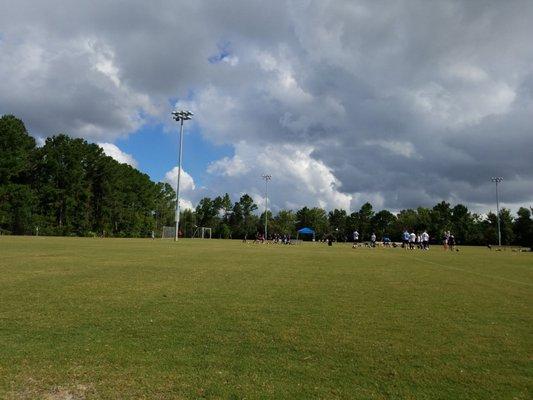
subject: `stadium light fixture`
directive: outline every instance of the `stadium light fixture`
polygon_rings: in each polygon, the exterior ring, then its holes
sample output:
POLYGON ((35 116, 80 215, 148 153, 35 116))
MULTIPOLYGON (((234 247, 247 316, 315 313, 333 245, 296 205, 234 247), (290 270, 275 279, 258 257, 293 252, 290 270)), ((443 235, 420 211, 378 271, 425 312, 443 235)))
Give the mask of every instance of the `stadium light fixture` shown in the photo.
POLYGON ((177 184, 176 191, 176 205, 175 228, 175 241, 178 241, 179 231, 180 209, 180 184, 182 165, 183 138, 183 129, 184 121, 192 119, 193 113, 189 111, 180 110, 176 110, 171 113, 174 120, 180 123, 179 151, 178 156, 178 167, 179 165, 178 174, 177 184))
POLYGON ((500 218, 499 203, 499 199, 498 184, 502 182, 503 181, 503 177, 493 177, 492 176, 491 181, 495 183, 496 192, 496 196, 497 216, 498 236, 498 245, 501 246, 501 233, 500 218))
POLYGON ((269 240, 267 235, 268 231, 267 229, 268 221, 268 181, 270 181, 272 177, 270 176, 272 175, 265 174, 261 176, 265 181, 265 240, 269 240))

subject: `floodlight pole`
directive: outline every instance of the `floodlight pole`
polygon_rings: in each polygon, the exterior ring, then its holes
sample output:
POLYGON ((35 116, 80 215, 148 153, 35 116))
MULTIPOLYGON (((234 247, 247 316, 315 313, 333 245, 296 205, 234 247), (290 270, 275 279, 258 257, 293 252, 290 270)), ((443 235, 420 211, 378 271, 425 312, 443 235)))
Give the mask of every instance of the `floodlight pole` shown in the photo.
POLYGON ((265 174, 266 175, 262 175, 262 177, 265 181, 265 240, 268 240, 267 232, 268 216, 268 181, 271 180, 271 175, 265 174))
POLYGON ((503 177, 493 177, 492 176, 491 181, 495 183, 496 193, 497 216, 498 237, 498 245, 501 246, 501 231, 500 218, 499 203, 499 199, 498 184, 502 182, 503 181, 503 177))
POLYGON ((188 111, 173 111, 172 114, 175 121, 180 122, 180 137, 179 142, 178 165, 178 175, 176 193, 176 204, 175 227, 175 236, 174 240, 178 242, 179 232, 180 208, 180 185, 182 165, 183 139, 183 129, 184 121, 192 118, 193 114, 188 111))

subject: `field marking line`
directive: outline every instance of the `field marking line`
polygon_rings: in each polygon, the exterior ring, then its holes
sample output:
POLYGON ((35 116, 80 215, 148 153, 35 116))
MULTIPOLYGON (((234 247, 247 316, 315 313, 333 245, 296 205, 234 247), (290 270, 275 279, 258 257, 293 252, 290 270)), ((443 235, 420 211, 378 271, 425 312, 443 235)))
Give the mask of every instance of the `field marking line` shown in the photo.
POLYGON ((528 283, 514 280, 502 277, 484 274, 455 267, 443 264, 428 260, 415 257, 408 257, 414 260, 436 265, 442 267, 472 274, 487 278, 491 278, 517 284, 525 285, 533 288, 533 284, 528 283))

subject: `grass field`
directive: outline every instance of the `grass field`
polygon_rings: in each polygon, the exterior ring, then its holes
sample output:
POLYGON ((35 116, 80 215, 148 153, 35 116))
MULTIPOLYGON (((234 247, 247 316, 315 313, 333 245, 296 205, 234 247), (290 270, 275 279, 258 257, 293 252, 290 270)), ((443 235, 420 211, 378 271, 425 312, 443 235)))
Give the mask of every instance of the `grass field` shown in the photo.
POLYGON ((0 399, 460 399, 531 399, 533 389, 533 253, 492 252, 484 248, 464 248, 456 254, 435 248, 427 252, 396 249, 353 249, 346 245, 307 244, 299 246, 252 245, 234 241, 204 240, 174 242, 128 239, 29 238, 0 236, 0 399))

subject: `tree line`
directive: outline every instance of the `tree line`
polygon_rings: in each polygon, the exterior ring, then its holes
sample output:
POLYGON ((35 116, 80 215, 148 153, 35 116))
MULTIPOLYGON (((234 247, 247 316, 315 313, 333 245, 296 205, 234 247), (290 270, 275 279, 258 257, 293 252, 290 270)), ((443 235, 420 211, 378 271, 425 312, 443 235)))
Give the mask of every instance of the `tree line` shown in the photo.
POLYGON ((174 219, 174 206, 175 192, 167 183, 153 183, 147 175, 126 164, 122 164, 107 156, 99 146, 61 134, 48 138, 42 147, 37 147, 34 138, 29 135, 22 121, 10 115, 0 117, 0 229, 3 233, 22 234, 36 234, 51 235, 136 237, 148 236, 152 230, 159 230, 162 226, 171 224, 174 219))
MULTIPOLYGON (((459 204, 453 206, 443 201, 430 208, 421 207, 403 210, 396 214, 386 210, 375 211, 370 203, 363 204, 359 210, 349 214, 346 210, 336 209, 328 212, 320 207, 309 208, 304 207, 296 211, 290 210, 281 210, 274 215, 269 211, 266 217, 269 234, 287 235, 295 238, 298 228, 309 227, 315 230, 317 239, 331 236, 340 241, 351 241, 356 228, 362 240, 369 240, 374 232, 380 241, 384 236, 400 242, 404 229, 418 233, 427 230, 433 241, 440 241, 445 231, 451 231, 460 244, 484 245, 497 243, 497 216, 493 213, 483 216, 470 212, 466 206, 459 204)), ((212 226, 215 237, 226 238, 243 238, 246 234, 249 238, 257 232, 264 232, 265 214, 257 215, 254 211, 258 209, 249 195, 243 195, 232 207, 229 194, 213 199, 205 198, 200 201, 195 211, 187 211, 182 226, 187 236, 192 235, 192 228, 196 226, 212 226)), ((502 244, 529 246, 533 246, 533 230, 532 209, 521 207, 515 217, 505 208, 500 211, 502 244)))
MULTIPOLYGON (((22 121, 11 115, 0 117, 0 233, 21 234, 34 234, 51 235, 131 237, 148 237, 154 232, 159 236, 163 226, 174 225, 175 192, 169 184, 153 181, 145 174, 126 164, 122 164, 107 156, 98 145, 62 134, 49 137, 42 147, 37 147, 34 139, 28 133, 22 121)), ((279 211, 274 215, 269 211, 266 216, 269 233, 295 237, 297 229, 309 227, 315 230, 318 239, 332 234, 337 240, 351 240, 353 231, 357 229, 362 240, 368 240, 373 232, 380 238, 386 236, 399 241, 404 228, 420 232, 427 230, 434 240, 439 240, 444 231, 451 230, 459 243, 479 245, 497 242, 497 216, 493 213, 482 215, 470 212, 466 206, 461 204, 453 205, 443 201, 430 208, 421 207, 403 210, 395 214, 387 210, 374 210, 370 203, 363 204, 359 210, 351 213, 341 209, 327 211, 318 207, 279 211)), ((200 200, 195 210, 183 210, 180 217, 180 234, 191 237, 198 226, 211 227, 216 238, 253 238, 257 232, 264 232, 265 214, 261 212, 250 195, 244 194, 235 202, 228 193, 214 198, 206 197, 200 200)), ((533 209, 521 207, 515 216, 506 208, 500 211, 502 243, 529 246, 533 244, 533 209)))

